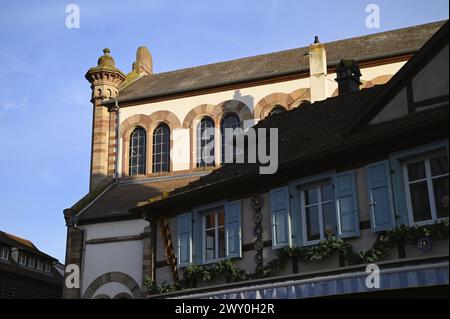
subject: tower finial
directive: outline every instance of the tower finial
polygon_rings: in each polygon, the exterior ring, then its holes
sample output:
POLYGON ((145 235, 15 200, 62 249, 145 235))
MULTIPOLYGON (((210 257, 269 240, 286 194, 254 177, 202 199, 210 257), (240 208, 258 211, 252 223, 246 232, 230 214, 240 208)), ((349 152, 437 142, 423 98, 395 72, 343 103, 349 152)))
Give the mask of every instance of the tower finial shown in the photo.
POLYGON ((105 48, 104 47, 103 52, 105 55, 109 55, 111 51, 110 50, 109 48, 105 48))
POLYGON ((316 34, 314 41, 314 44, 316 44, 320 43, 319 38, 316 34))

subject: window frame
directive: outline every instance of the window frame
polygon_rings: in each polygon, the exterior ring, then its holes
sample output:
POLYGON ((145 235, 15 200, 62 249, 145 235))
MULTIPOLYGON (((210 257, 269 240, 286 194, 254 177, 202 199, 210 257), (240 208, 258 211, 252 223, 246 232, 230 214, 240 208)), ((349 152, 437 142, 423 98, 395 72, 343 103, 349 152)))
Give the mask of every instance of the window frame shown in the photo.
MULTIPOLYGON (((309 242, 305 242, 306 235, 304 229, 304 222, 302 210, 302 202, 300 196, 300 190, 304 187, 326 180, 330 180, 333 188, 333 197, 334 195, 334 179, 333 177, 336 173, 335 169, 318 174, 304 177, 293 181, 289 183, 290 203, 290 216, 291 238, 291 242, 290 247, 299 247, 313 245, 314 243, 309 242)), ((337 200, 334 198, 335 202, 337 200)))
POLYGON ((44 266, 44 262, 40 259, 38 259, 36 265, 36 269, 39 270, 43 270, 44 266))
MULTIPOLYGON (((136 126, 138 127, 134 128, 130 135, 129 139, 128 154, 128 174, 129 176, 133 176, 146 175, 147 173, 147 130, 140 126, 136 126), (132 155, 132 150, 135 146, 134 147, 133 140, 133 136, 137 131, 141 131, 144 133, 142 139, 143 137, 143 153, 135 156, 132 155), (132 163, 132 158, 136 158, 141 158, 142 156, 142 164, 139 164, 139 163, 135 166, 131 165, 132 163), (135 168, 136 166, 137 173, 135 174, 132 173, 132 169, 135 168), (143 173, 139 173, 139 169, 142 165, 143 167, 143 173)), ((139 148, 140 144, 140 143, 136 147, 139 148)))
POLYGON ((26 254, 22 252, 20 252, 19 255, 18 259, 18 263, 21 265, 27 265, 27 259, 28 259, 26 254))
MULTIPOLYGON (((298 192, 300 192, 301 219, 302 221, 303 241, 304 245, 314 245, 326 240, 324 228, 324 224, 323 207, 326 204, 332 203, 334 207, 334 211, 336 215, 336 209, 334 191, 333 181, 330 176, 330 178, 321 179, 314 182, 308 183, 296 188, 298 192), (308 240, 307 235, 307 229, 306 208, 312 207, 317 205, 319 216, 319 239, 313 240, 308 240), (313 188, 317 195, 317 203, 309 205, 305 205, 305 190, 313 188), (329 184, 333 191, 333 197, 331 200, 325 201, 322 200, 322 187, 325 183, 329 184)), ((336 225, 337 223, 337 216, 336 218, 336 225)), ((337 232, 337 229, 334 231, 337 232)))
POLYGON ((211 117, 206 115, 200 118, 196 125, 195 130, 196 131, 195 135, 196 139, 195 141, 196 145, 195 154, 195 167, 199 168, 214 167, 216 166, 216 157, 217 153, 216 146, 216 137, 217 139, 216 133, 215 120, 211 117), (205 146, 202 146, 203 137, 202 136, 202 123, 207 121, 213 124, 211 127, 213 131, 212 140, 205 144, 213 143, 212 151, 213 149, 213 155, 208 155, 207 158, 213 157, 212 163, 207 163, 202 156, 202 151, 205 146))
POLYGON ((33 256, 29 256, 27 262, 27 266, 31 268, 35 268, 36 264, 36 258, 33 256))
POLYGON ((433 180, 444 177, 449 177, 449 171, 445 174, 434 176, 432 176, 430 160, 440 156, 446 156, 448 162, 448 153, 442 150, 437 150, 409 158, 401 163, 403 175, 403 179, 405 191, 408 216, 411 226, 417 226, 430 224, 450 219, 447 217, 437 217, 437 211, 436 207, 433 180), (431 212, 431 218, 423 221, 415 222, 412 206, 410 185, 426 181, 428 198, 431 212), (418 163, 420 162, 424 162, 425 170, 425 178, 412 181, 409 181, 408 169, 408 165, 414 163, 418 163))
POLYGON ((51 272, 51 263, 49 262, 45 262, 44 265, 44 271, 47 272, 51 272))
POLYGON ((405 225, 414 226, 414 224, 409 215, 409 212, 407 206, 406 191, 403 168, 403 162, 413 158, 435 152, 441 152, 445 153, 449 156, 449 139, 442 139, 430 143, 424 144, 418 146, 397 151, 389 154, 389 158, 391 171, 391 176, 393 191, 393 200, 395 215, 395 226, 405 225))
POLYGON ((205 210, 199 212, 201 216, 202 221, 201 230, 202 252, 202 264, 210 264, 219 262, 224 260, 227 258, 226 255, 226 218, 225 205, 218 205, 205 210), (214 242, 215 254, 214 259, 207 260, 206 247, 206 231, 211 229, 215 229, 215 244, 214 242), (225 250, 224 253, 224 257, 220 258, 219 255, 219 229, 223 227, 224 233, 224 246, 225 250), (215 214, 215 223, 214 228, 206 228, 206 216, 210 215, 215 214), (219 218, 219 214, 222 209, 224 216, 224 222, 223 226, 218 226, 219 218))
POLYGON ((3 246, 1 247, 0 248, 0 259, 8 261, 9 259, 9 248, 4 246, 3 246))
MULTIPOLYGON (((171 131, 169 125, 163 122, 160 122, 153 131, 152 136, 152 173, 157 173, 170 172, 171 170, 171 154, 170 150, 171 138, 171 131), (167 170, 163 170, 162 167, 165 163, 163 160, 163 152, 159 153, 158 154, 158 158, 156 158, 156 154, 155 150, 156 146, 155 142, 156 134, 157 130, 161 128, 167 130, 167 138, 168 138, 167 142, 168 146, 167 157, 167 170), (159 166, 160 164, 160 170, 155 170, 155 165, 157 165, 157 162, 159 166)), ((164 147, 162 147, 165 143, 166 142, 158 144, 161 145, 161 149, 164 147)), ((163 134, 159 134, 162 136, 161 141, 165 135, 163 134)))
MULTIPOLYGON (((232 127, 233 130, 241 128, 242 126, 241 120, 238 114, 231 112, 222 117, 220 124, 220 136, 221 140, 220 157, 220 162, 222 165, 225 164, 225 153, 224 155, 225 145, 226 129, 228 129, 231 127, 224 127, 224 122, 229 118, 233 118, 237 120, 237 127, 232 127)), ((235 146, 235 142, 233 142, 233 163, 236 159, 237 151, 235 146)), ((235 134, 232 135, 234 135, 233 139, 235 139, 235 134)))

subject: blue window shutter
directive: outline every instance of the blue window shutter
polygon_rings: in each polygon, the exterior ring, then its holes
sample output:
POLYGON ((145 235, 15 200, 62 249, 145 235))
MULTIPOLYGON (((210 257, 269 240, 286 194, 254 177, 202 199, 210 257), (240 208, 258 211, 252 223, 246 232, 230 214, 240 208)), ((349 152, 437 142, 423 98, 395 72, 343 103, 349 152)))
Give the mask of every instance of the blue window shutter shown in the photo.
POLYGON ((357 208, 357 202, 356 181, 355 170, 343 172, 334 175, 334 186, 336 206, 338 229, 338 236, 342 238, 352 237, 356 237, 360 235, 359 224, 359 218, 357 208))
POLYGON ((389 161, 382 161, 377 163, 371 164, 366 167, 368 190, 369 207, 372 230, 375 232, 391 229, 394 224, 394 215, 392 197, 390 177, 390 168, 389 161))
POLYGON ((192 261, 192 213, 185 213, 187 214, 178 215, 177 220, 177 229, 178 237, 177 235, 178 241, 177 239, 178 245, 178 265, 182 266, 190 264, 192 261))
POLYGON ((225 225, 226 247, 226 257, 229 258, 242 257, 241 231, 241 201, 233 201, 235 202, 230 202, 225 205, 225 225))
POLYGON ((272 245, 274 249, 289 246, 291 237, 290 228, 289 203, 290 199, 289 194, 289 187, 284 187, 272 190, 270 194, 271 211, 272 221, 272 245))

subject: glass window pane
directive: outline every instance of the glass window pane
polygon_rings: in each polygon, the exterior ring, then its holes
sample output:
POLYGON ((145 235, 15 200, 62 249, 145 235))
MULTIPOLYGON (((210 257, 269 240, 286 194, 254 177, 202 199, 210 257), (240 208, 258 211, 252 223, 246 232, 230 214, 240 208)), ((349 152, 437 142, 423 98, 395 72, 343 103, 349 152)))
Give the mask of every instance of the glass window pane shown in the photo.
POLYGON ((155 130, 153 134, 153 171, 154 173, 158 172, 169 171, 170 147, 170 131, 169 127, 165 124, 160 124, 155 130))
MULTIPOLYGON (((225 152, 226 148, 225 145, 227 140, 231 140, 232 141, 231 137, 233 136, 233 132, 227 132, 226 128, 227 129, 235 129, 240 127, 240 125, 239 118, 235 115, 227 115, 223 120, 221 124, 222 147, 222 163, 226 162, 225 161, 225 152)), ((234 158, 236 154, 236 150, 234 148, 232 149, 233 153, 233 158, 234 158)))
POLYGON ((305 198, 305 205, 307 205, 316 204, 318 200, 317 197, 317 190, 316 188, 312 188, 310 189, 306 189, 304 190, 305 198))
POLYGON ((206 238, 205 242, 206 250, 206 260, 211 260, 215 259, 215 234, 216 230, 215 229, 211 229, 211 230, 206 231, 206 238))
POLYGON ((220 227, 218 231, 219 240, 218 245, 219 243, 218 252, 218 258, 224 258, 225 256, 225 229, 224 227, 220 227))
POLYGON ((220 213, 219 211, 218 218, 218 226, 224 226, 224 213, 222 210, 220 213))
POLYGON ((332 201, 334 197, 332 186, 331 184, 323 184, 321 190, 322 188, 322 202, 328 201, 332 201))
POLYGON ((422 179, 426 177, 425 164, 425 163, 426 162, 422 161, 420 162, 419 162, 408 164, 407 169, 408 167, 408 173, 409 181, 412 181, 422 179))
POLYGON ((205 215, 205 225, 206 229, 213 228, 215 227, 215 214, 207 214, 209 215, 205 215))
POLYGON ((208 166, 214 166, 214 122, 209 118, 203 118, 197 127, 197 167, 208 166))
POLYGON ((324 234, 327 235, 333 234, 336 235, 337 233, 337 228, 336 213, 335 206, 333 202, 331 202, 322 205, 323 214, 324 230, 324 234))
POLYGON ((307 233, 307 240, 309 241, 316 240, 320 239, 320 228, 319 221, 318 208, 317 206, 313 206, 305 209, 306 213, 307 233))
POLYGON ((413 213, 414 221, 417 222, 423 221, 431 219, 431 211, 429 201, 428 190, 426 182, 420 182, 418 183, 410 184, 410 190, 411 202, 413 213))
POLYGON ((286 214, 277 212, 274 216, 275 226, 275 230, 274 228, 276 241, 278 243, 286 243, 288 242, 287 223, 287 216, 286 214))
POLYGON ((141 128, 137 128, 132 134, 130 139, 129 160, 129 175, 145 174, 145 160, 146 156, 145 139, 145 130, 141 128))
POLYGON ((449 181, 448 177, 444 177, 433 180, 433 186, 437 216, 439 218, 449 217, 449 181))
POLYGON ((441 157, 434 158, 430 160, 432 176, 442 175, 448 173, 448 161, 446 156, 439 156, 441 157))

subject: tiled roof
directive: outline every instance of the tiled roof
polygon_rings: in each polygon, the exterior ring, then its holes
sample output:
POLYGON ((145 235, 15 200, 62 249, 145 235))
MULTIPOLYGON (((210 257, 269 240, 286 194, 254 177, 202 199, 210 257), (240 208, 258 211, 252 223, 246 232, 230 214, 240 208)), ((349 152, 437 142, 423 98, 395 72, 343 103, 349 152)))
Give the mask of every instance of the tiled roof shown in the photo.
MULTIPOLYGON (((152 97, 161 96, 207 88, 219 87, 224 85, 248 82, 285 75, 307 72, 309 68, 308 47, 294 49, 261 55, 229 61, 145 76, 135 81, 121 90, 119 101, 133 100, 145 97, 152 97)), ((328 67, 334 67, 342 58, 354 59, 358 62, 368 61, 405 54, 414 53, 442 26, 445 21, 431 23, 395 30, 326 43, 328 67)))
POLYGON ((198 179, 200 176, 184 175, 176 175, 160 178, 151 178, 139 180, 131 182, 123 182, 112 185, 104 194, 99 197, 89 206, 79 215, 79 221, 82 223, 94 222, 92 221, 107 219, 136 217, 129 212, 129 208, 136 207, 137 203, 146 201, 165 192, 169 192, 178 187, 181 187, 198 179))
POLYGON ((51 260, 55 260, 56 259, 46 254, 41 251, 30 241, 14 235, 1 231, 0 232, 0 244, 3 244, 11 247, 15 247, 34 254, 47 258, 51 260))

